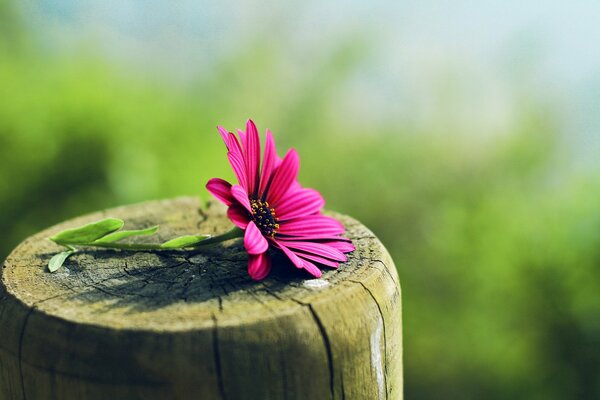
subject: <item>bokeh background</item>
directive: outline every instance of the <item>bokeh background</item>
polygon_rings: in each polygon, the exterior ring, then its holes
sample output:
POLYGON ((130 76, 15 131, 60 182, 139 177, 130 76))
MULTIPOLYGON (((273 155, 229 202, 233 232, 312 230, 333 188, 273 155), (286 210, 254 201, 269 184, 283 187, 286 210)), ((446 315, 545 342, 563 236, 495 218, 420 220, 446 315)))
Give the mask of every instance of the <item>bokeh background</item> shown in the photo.
POLYGON ((302 157, 301 182, 322 191, 332 209, 351 214, 371 228, 388 247, 397 265, 403 286, 406 397, 410 399, 600 399, 600 50, 600 8, 596 2, 458 1, 370 2, 366 1, 242 2, 148 1, 0 0, 0 259, 24 237, 51 224, 96 209, 145 200, 190 194, 208 198, 203 184, 211 177, 233 178, 215 125, 222 124, 232 130, 253 117, 262 132, 268 126, 275 134, 280 148, 296 147, 302 157))

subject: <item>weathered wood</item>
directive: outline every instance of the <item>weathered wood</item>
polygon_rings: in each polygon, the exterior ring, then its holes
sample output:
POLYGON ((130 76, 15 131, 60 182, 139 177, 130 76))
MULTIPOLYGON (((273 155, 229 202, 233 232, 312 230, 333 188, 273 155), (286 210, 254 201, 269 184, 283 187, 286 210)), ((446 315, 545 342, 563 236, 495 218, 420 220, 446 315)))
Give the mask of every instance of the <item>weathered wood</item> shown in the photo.
POLYGON ((156 253, 88 249, 74 255, 53 275, 45 267, 60 247, 44 239, 65 228, 81 225, 110 215, 124 219, 128 228, 143 228, 159 223, 161 241, 178 235, 194 233, 222 233, 231 227, 222 207, 211 203, 202 211, 196 198, 180 198, 122 207, 73 219, 28 238, 14 250, 3 264, 0 292, 0 399, 303 399, 399 399, 403 398, 400 288, 397 273, 385 248, 367 228, 349 217, 336 215, 345 225, 357 249, 338 270, 327 270, 321 279, 311 279, 275 254, 273 273, 264 282, 254 282, 246 275, 246 255, 240 241, 232 241, 195 255, 181 252, 156 253))

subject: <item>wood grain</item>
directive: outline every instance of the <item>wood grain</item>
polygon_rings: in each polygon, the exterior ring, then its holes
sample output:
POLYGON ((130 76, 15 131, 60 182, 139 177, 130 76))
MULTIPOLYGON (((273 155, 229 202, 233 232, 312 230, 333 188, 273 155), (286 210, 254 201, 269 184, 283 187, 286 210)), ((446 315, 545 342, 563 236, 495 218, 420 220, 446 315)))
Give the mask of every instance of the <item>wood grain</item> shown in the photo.
POLYGON ((63 229, 111 216, 125 219, 127 228, 143 228, 158 224, 162 226, 156 241, 193 233, 223 233, 231 227, 221 206, 211 203, 201 209, 198 200, 188 197, 121 207, 73 219, 28 238, 15 249, 3 264, 0 291, 0 399, 224 399, 401 399, 403 390, 401 305, 399 281, 393 262, 379 240, 364 226, 350 217, 335 214, 345 225, 357 248, 338 270, 327 269, 321 279, 313 279, 293 267, 285 258, 274 252, 273 273, 263 282, 253 282, 246 274, 247 256, 239 240, 227 242, 201 253, 172 252, 158 253, 87 249, 72 256, 58 272, 51 274, 46 268, 49 258, 61 249, 46 238, 63 229))

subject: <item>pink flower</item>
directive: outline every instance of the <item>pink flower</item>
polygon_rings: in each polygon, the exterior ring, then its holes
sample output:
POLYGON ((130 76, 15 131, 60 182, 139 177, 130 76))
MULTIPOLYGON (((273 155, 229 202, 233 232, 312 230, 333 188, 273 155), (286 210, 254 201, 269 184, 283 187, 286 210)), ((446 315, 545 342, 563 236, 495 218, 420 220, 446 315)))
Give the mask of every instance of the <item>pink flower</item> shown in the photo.
POLYGON ((277 156, 274 142, 271 132, 267 129, 264 155, 261 168, 261 151, 259 134, 253 121, 248 119, 245 132, 238 130, 239 137, 219 126, 219 130, 228 150, 228 158, 239 183, 233 185, 219 178, 210 179, 206 187, 215 197, 228 206, 227 215, 235 225, 244 230, 244 245, 249 256, 248 272, 253 280, 262 280, 269 274, 271 267, 271 259, 267 251, 270 246, 281 250, 297 268, 303 268, 315 277, 321 277, 321 272, 315 263, 335 268, 342 262, 347 260, 345 253, 353 251, 354 247, 350 240, 341 236, 345 230, 342 224, 336 219, 320 214, 325 202, 320 193, 313 189, 303 188, 297 181, 299 166, 299 157, 295 149, 290 149, 283 159, 277 156))

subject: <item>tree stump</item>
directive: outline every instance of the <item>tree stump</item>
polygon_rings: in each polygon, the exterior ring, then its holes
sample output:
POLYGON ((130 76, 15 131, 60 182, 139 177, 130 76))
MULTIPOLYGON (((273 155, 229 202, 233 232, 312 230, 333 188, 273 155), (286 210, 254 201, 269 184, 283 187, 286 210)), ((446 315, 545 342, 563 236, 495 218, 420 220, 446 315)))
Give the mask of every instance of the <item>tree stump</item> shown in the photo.
POLYGON ((274 253, 273 272, 264 282, 253 282, 246 273, 247 256, 239 239, 194 254, 176 251, 159 253, 86 249, 75 254, 55 274, 47 271, 48 260, 61 249, 46 238, 59 231, 110 216, 124 219, 128 228, 143 228, 160 223, 159 240, 195 233, 221 234, 231 227, 222 207, 212 202, 202 209, 196 198, 180 198, 117 208, 73 219, 34 235, 19 245, 3 263, 0 293, 0 399, 225 399, 402 399, 403 393, 400 285, 395 267, 386 249, 368 229, 350 217, 332 214, 344 223, 357 248, 337 270, 326 269, 318 280, 293 267, 283 256, 274 253))

